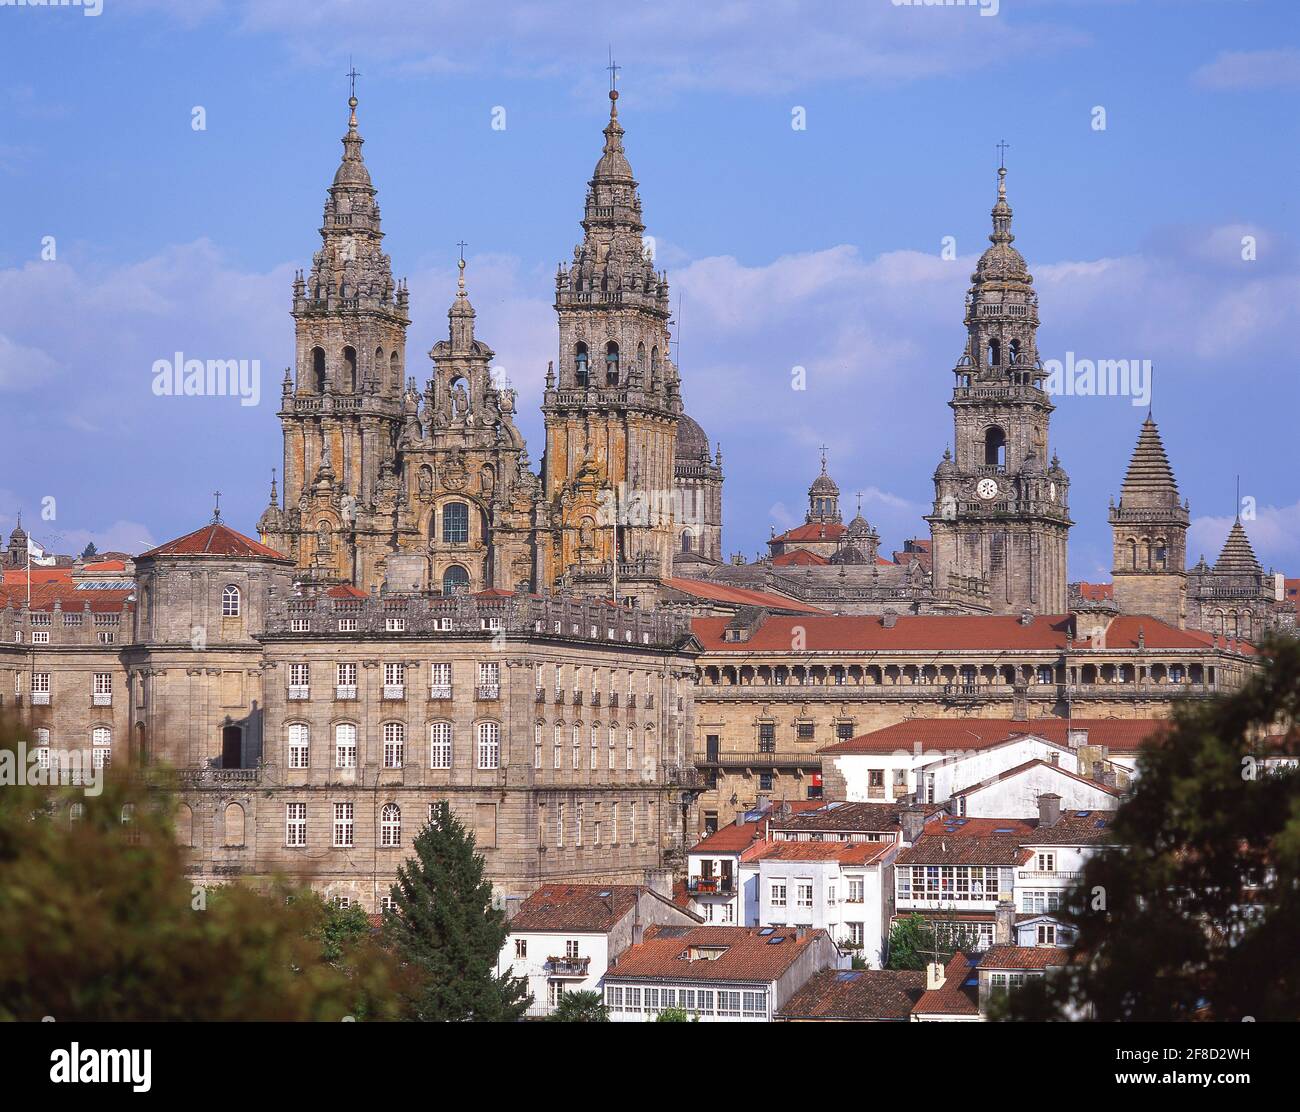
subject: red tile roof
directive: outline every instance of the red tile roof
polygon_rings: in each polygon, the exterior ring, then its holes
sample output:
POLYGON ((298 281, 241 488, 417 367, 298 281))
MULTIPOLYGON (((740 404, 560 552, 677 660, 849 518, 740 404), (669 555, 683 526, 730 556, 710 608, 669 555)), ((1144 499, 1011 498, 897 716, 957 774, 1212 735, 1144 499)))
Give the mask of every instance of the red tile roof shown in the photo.
POLYGON ((978 1014, 978 985, 966 983, 973 978, 974 968, 967 956, 959 951, 949 961, 945 969, 945 981, 940 989, 926 990, 913 1007, 913 1014, 973 1016, 978 1014))
POLYGON ((109 559, 83 565, 83 570, 87 572, 126 571, 126 561, 118 559, 109 559))
MULTIPOLYGON (((821 614, 815 617, 771 616, 743 642, 727 642, 722 638, 727 619, 709 616, 695 620, 694 629, 706 651, 750 653, 764 651, 789 653, 795 641, 795 627, 802 628, 802 643, 808 652, 936 651, 985 650, 1064 650, 1071 625, 1071 615, 1037 615, 1026 625, 1018 617, 1007 615, 974 615, 898 616, 892 629, 886 627, 884 617, 821 614)), ((1107 649, 1137 649, 1140 634, 1147 649, 1205 648, 1213 643, 1212 635, 1177 629, 1152 616, 1126 616, 1112 618, 1104 635, 1107 649)))
POLYGON ((777 860, 782 861, 838 861, 841 865, 860 866, 871 864, 887 856, 896 845, 895 841, 869 842, 823 842, 775 841, 767 844, 766 848, 748 857, 749 861, 777 860))
POLYGON ((1007 944, 995 944, 982 953, 979 965, 980 970, 1039 970, 1063 966, 1068 963, 1071 950, 1061 947, 1024 947, 1007 944))
POLYGON ((152 558, 162 556, 211 556, 265 558, 290 562, 290 558, 238 532, 219 522, 211 522, 188 534, 143 553, 138 559, 152 558))
POLYGON ((754 928, 734 926, 707 926, 680 928, 654 926, 646 930, 643 942, 628 949, 606 973, 606 981, 630 978, 645 978, 681 980, 770 982, 776 980, 814 943, 829 938, 825 931, 790 927, 754 928), (696 947, 723 949, 721 953, 708 959, 688 960, 688 954, 696 947))
MULTIPOLYGON (((30 596, 32 611, 51 611, 57 601, 65 612, 82 612, 88 603, 92 612, 120 612, 133 596, 134 587, 111 587, 106 585, 93 589, 79 589, 69 574, 62 576, 33 577, 30 596)), ((25 573, 5 572, 0 589, 0 608, 8 604, 19 609, 27 604, 28 592, 25 573)), ((70 571, 70 569, 47 569, 51 571, 70 571)))
MULTIPOLYGON (((707 835, 687 852, 695 854, 717 854, 721 855, 739 853, 746 849, 765 836, 767 830, 776 820, 773 811, 768 811, 761 819, 742 823, 732 822, 707 835)), ((781 805, 796 813, 820 808, 825 805, 820 801, 786 801, 781 805)))
POLYGON ((962 718, 958 719, 909 719, 857 737, 829 745, 819 751, 823 754, 888 754, 900 751, 952 750, 973 750, 989 748, 1015 737, 1037 736, 1061 745, 1068 745, 1068 729, 1088 731, 1088 744, 1105 746, 1113 753, 1134 753, 1157 740, 1171 724, 1165 719, 1085 719, 1043 718, 1026 720, 962 718))
POLYGON ((793 1020, 858 1021, 900 1021, 908 1019, 915 1004, 925 992, 925 972, 906 970, 829 970, 815 974, 779 1011, 777 1017, 793 1020))
POLYGON ((523 901, 509 925, 511 932, 563 930, 590 932, 607 932, 631 910, 643 888, 632 885, 581 885, 545 884, 523 901))
POLYGON ((1078 582, 1077 587, 1082 598, 1092 601, 1114 600, 1113 583, 1098 583, 1078 582))
POLYGON ((789 530, 769 539, 769 544, 776 542, 793 542, 830 541, 836 540, 848 530, 843 524, 835 523, 807 523, 789 530))
MULTIPOLYGON (((755 606, 771 609, 791 610, 812 615, 822 615, 826 612, 818 608, 777 593, 760 591, 701 580, 675 577, 664 579, 666 585, 681 592, 699 598, 738 605, 755 606)), ((725 625, 728 619, 724 617, 715 619, 725 625)))

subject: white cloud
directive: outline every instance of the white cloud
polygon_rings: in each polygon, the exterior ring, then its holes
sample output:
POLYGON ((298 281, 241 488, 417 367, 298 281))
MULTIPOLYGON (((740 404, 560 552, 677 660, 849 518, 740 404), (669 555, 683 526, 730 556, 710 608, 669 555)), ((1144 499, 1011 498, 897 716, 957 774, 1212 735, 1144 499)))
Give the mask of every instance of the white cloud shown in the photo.
POLYGON ((1300 48, 1281 48, 1243 51, 1223 51, 1214 60, 1198 68, 1193 75, 1193 82, 1205 88, 1219 90, 1260 90, 1300 87, 1300 48))

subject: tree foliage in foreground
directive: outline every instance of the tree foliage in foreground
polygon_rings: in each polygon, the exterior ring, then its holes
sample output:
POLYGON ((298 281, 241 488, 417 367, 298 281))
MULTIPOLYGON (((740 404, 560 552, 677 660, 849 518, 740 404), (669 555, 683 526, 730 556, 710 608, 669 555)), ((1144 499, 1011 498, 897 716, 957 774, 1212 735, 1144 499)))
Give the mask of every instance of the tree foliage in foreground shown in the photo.
MULTIPOLYGON (((174 796, 114 772, 96 797, 78 787, 0 786, 0 1019, 113 1020, 338 1020, 355 1013, 359 1000, 380 1001, 392 995, 393 967, 377 949, 341 944, 334 963, 322 952, 320 900, 293 899, 287 887, 263 895, 238 883, 211 890, 195 889, 185 872, 185 850, 176 844, 172 823, 174 796)), ((15 762, 19 730, 0 721, 0 758, 15 762)))
POLYGON ((1031 983, 1007 1002, 1010 1018, 1060 1018, 1078 1014, 1085 1005, 1098 1020, 1295 1020, 1300 1017, 1300 790, 1300 774, 1294 768, 1272 773, 1262 768, 1261 757, 1295 757, 1300 739, 1295 723, 1300 694, 1300 639, 1280 638, 1261 647, 1267 666, 1239 691, 1206 704, 1181 708, 1165 741, 1143 753, 1135 791, 1120 807, 1112 830, 1117 849, 1099 853, 1089 861, 1066 914, 1079 928, 1073 963, 1060 977, 1031 983))

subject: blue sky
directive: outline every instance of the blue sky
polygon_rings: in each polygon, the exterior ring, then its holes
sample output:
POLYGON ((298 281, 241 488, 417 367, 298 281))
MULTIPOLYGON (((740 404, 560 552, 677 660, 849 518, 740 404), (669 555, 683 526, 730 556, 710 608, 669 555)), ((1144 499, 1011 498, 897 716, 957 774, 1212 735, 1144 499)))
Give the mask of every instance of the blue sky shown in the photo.
MULTIPOLYGON (((822 442, 851 515, 854 490, 888 550, 923 532, 933 470, 951 436, 951 369, 963 346, 962 296, 989 229, 998 141, 1005 138, 1017 242, 1037 278, 1043 358, 1150 359, 1155 369, 1155 413, 1194 519, 1189 558, 1215 554, 1233 514, 1235 475, 1257 516, 1246 524, 1264 564, 1300 574, 1300 508, 1294 439, 1300 311, 1297 191, 1300 179, 1300 14, 1292 0, 1000 0, 996 16, 972 8, 860 3, 466 3, 103 0, 103 11, 0 5, 0 529, 23 507, 34 534, 60 550, 144 546, 196 527, 219 486, 226 518, 251 533, 280 453, 277 382, 292 356, 292 270, 309 265, 345 122, 349 54, 361 72, 359 115, 395 270, 413 289, 407 366, 424 380, 427 351, 445 332, 458 240, 465 239, 479 332, 514 385, 534 464, 541 458, 540 382, 557 346, 552 301, 555 263, 570 256, 607 109, 606 48, 621 64, 621 120, 659 258, 681 303, 678 358, 688 408, 725 451, 725 550, 755 554, 770 530, 800 520, 822 442), (264 397, 257 407, 229 398, 156 398, 151 392, 153 362, 180 350, 190 357, 260 359, 264 397), (791 391, 791 367, 807 368, 807 390, 791 391), (44 498, 54 498, 55 520, 37 522, 44 498), (941 258, 943 237, 955 236, 957 259, 941 258), (193 107, 206 110, 206 130, 191 128, 193 107), (794 108, 806 110, 806 131, 790 127, 794 108), (506 129, 491 128, 494 107, 506 108, 506 129), (1256 258, 1242 259, 1242 237, 1254 237, 1256 258)), ((1051 436, 1072 481, 1071 577, 1108 578, 1106 515, 1145 411, 1129 398, 1060 398, 1051 436)))

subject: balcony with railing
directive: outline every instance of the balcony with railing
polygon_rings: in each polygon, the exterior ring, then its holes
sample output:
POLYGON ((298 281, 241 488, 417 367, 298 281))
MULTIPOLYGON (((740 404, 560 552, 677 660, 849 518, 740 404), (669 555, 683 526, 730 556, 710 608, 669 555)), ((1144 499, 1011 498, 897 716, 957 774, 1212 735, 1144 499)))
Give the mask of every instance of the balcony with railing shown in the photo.
POLYGON ((287 693, 287 697, 289 701, 305 701, 310 699, 310 687, 307 685, 289 685, 287 693))
POLYGON ((448 700, 452 699, 452 688, 450 684, 431 684, 429 691, 429 699, 437 701, 448 700))
POLYGON ((358 696, 358 687, 354 684, 352 685, 336 685, 335 692, 335 696, 336 700, 345 701, 356 700, 358 696))
POLYGON ((562 978, 582 979, 588 976, 590 958, 575 956, 548 956, 546 963, 546 971, 548 976, 562 978))
POLYGON ((499 683, 484 683, 478 685, 476 691, 476 698, 480 701, 492 701, 500 699, 500 687, 499 683))
POLYGON ((112 706, 112 692, 94 692, 92 695, 92 706, 112 706))
POLYGON ((50 705, 51 699, 51 693, 48 691, 33 691, 30 695, 30 701, 33 706, 50 705))
POLYGON ((721 876, 701 876, 697 877, 690 877, 687 882, 687 892, 692 895, 732 895, 735 890, 735 883, 733 877, 721 876))
POLYGON ((405 699, 405 684, 384 684, 382 690, 382 700, 397 701, 405 699))

